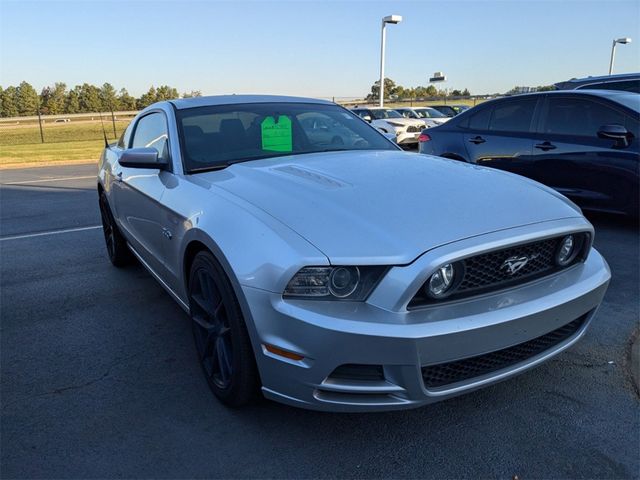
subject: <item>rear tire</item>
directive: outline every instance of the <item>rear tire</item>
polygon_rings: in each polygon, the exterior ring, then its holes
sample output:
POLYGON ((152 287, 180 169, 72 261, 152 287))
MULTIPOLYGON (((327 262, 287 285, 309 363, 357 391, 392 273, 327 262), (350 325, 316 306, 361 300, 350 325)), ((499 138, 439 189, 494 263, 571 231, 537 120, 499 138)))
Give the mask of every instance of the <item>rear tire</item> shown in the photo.
POLYGON ((222 268, 212 254, 206 251, 197 252, 190 269, 188 293, 193 334, 199 361, 211 390, 222 403, 232 407, 239 407, 252 402, 258 397, 260 383, 253 350, 241 310, 231 284, 222 268))
POLYGON ((105 193, 101 192, 99 195, 99 203, 104 236, 108 255, 111 262, 114 266, 120 268, 130 264, 133 258, 132 254, 127 245, 126 241, 122 235, 116 224, 107 200, 105 193))

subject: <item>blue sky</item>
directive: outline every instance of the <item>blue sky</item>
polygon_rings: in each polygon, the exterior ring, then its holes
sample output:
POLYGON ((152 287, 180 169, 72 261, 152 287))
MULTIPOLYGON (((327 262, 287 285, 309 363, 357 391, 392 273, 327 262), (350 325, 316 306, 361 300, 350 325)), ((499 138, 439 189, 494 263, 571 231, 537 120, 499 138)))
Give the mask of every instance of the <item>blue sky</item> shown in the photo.
POLYGON ((404 86, 425 85, 433 71, 445 71, 448 88, 469 88, 472 93, 503 92, 516 85, 548 84, 573 77, 607 73, 612 38, 632 36, 633 44, 617 46, 615 72, 640 71, 640 1, 527 0, 315 1, 89 1, 26 1, 0 0, 0 85, 5 87, 26 80, 39 89, 60 80, 68 85, 109 82, 138 96, 151 85, 169 84, 181 91, 200 90, 205 94, 236 93, 268 93, 331 97, 364 96, 379 75, 380 18, 391 13, 404 16, 403 23, 388 27, 386 75, 404 86))

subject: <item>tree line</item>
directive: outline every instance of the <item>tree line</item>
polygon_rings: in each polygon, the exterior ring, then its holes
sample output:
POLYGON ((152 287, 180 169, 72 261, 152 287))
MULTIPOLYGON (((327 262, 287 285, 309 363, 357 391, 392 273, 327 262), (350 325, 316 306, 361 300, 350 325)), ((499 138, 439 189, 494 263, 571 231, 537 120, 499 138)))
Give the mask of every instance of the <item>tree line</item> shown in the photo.
POLYGON ((47 86, 38 94, 34 87, 24 80, 18 86, 0 87, 0 117, 32 116, 39 114, 66 114, 138 110, 146 107, 154 102, 182 97, 185 98, 201 96, 201 91, 184 92, 181 96, 176 88, 165 85, 157 87, 151 86, 148 91, 137 98, 130 95, 124 87, 117 91, 110 83, 105 83, 100 87, 86 83, 68 89, 65 83, 57 82, 52 86, 47 86))
MULTIPOLYGON (((434 85, 411 87, 404 87, 398 84, 390 78, 384 78, 384 92, 385 98, 403 100, 422 98, 428 98, 443 97, 447 95, 458 97, 469 97, 471 94, 467 88, 460 90, 457 89, 447 92, 437 89, 434 85)), ((364 100, 371 101, 379 99, 380 85, 379 79, 371 87, 370 92, 364 100)))

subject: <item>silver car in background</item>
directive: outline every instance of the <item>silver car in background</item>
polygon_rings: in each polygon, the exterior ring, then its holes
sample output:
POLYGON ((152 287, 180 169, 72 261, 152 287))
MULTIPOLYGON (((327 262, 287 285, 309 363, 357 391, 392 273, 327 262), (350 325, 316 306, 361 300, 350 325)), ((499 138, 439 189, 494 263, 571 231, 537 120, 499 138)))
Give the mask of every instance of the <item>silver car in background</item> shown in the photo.
POLYGON ((122 267, 135 256, 190 316, 199 364, 213 393, 225 404, 239 407, 259 395, 294 406, 329 411, 373 411, 415 407, 473 390, 516 375, 565 350, 584 334, 605 293, 611 275, 605 261, 592 246, 594 230, 572 202, 540 184, 496 170, 403 151, 352 112, 329 102, 302 98, 234 95, 158 102, 138 113, 117 144, 104 149, 97 179, 107 252, 113 264, 122 267))
POLYGON ((449 120, 447 116, 435 109, 428 107, 403 107, 394 109, 404 117, 421 120, 424 124, 426 128, 434 127, 442 124, 449 120))

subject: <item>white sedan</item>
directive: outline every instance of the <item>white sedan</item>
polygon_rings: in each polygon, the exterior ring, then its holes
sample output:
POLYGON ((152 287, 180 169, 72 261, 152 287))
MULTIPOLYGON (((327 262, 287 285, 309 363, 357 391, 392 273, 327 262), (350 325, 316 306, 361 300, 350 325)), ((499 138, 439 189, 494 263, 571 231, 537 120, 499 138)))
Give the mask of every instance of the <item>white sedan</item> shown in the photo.
POLYGON ((425 125, 421 120, 406 118, 394 110, 380 107, 356 107, 351 110, 365 120, 381 132, 395 134, 397 144, 403 147, 413 147, 417 145, 419 136, 425 125))
POLYGON ((448 121, 450 117, 448 117, 434 108, 426 107, 405 107, 394 109, 405 118, 422 120, 426 128, 434 127, 442 124, 448 121))

